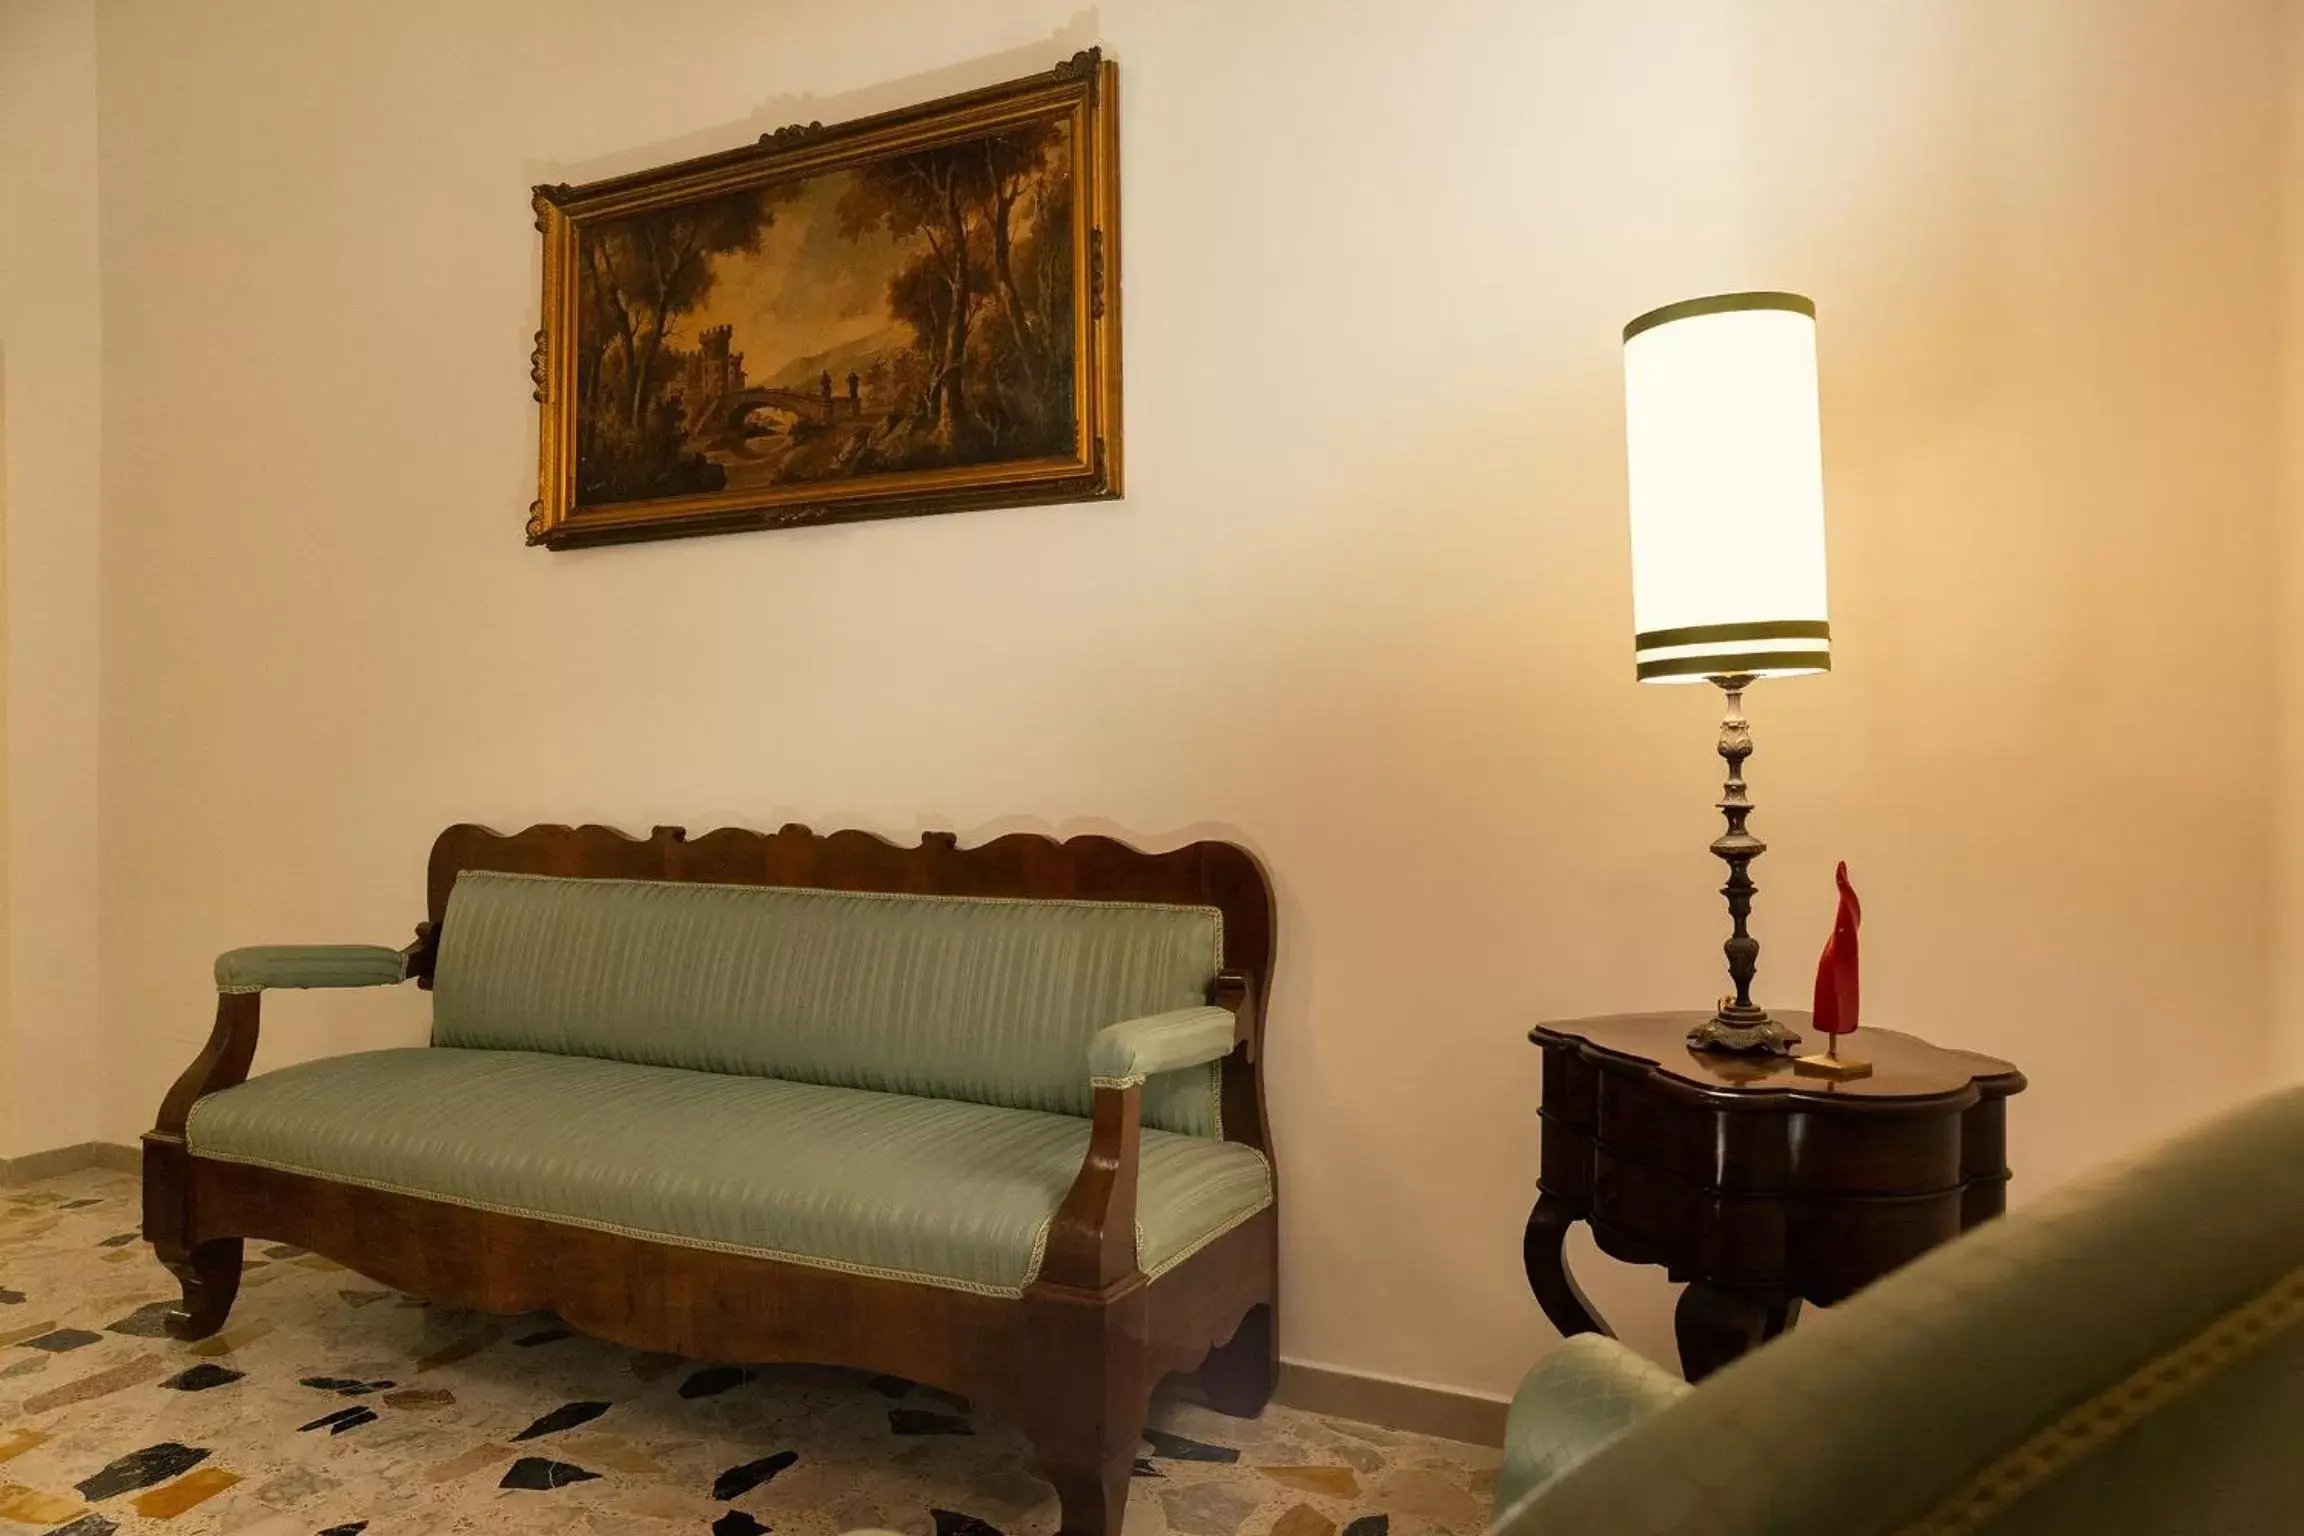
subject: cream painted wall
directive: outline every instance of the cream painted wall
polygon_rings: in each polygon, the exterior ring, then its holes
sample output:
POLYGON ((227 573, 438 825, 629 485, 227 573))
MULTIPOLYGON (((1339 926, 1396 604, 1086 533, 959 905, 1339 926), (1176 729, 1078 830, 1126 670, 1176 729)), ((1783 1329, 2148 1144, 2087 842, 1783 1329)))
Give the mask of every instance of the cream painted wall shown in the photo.
POLYGON ((96 28, 94 0, 0 0, 0 421, 5 539, 0 590, 5 726, 0 755, 0 840, 6 847, 6 878, 0 892, 0 978, 0 1156, 75 1144, 95 1137, 103 1105, 97 1035, 97 801, 100 350, 98 259, 96 28))
MULTIPOLYGON (((1730 286, 1787 285, 1820 303, 1837 673, 1754 693, 1764 998, 1797 1004, 1826 928, 1831 861, 1847 857, 1866 896, 1871 1017, 2017 1059, 2034 1079, 2013 1120, 2019 1198, 2243 1093, 2265 1059, 2275 419, 2277 60, 2271 0, 1602 0, 1546 4, 1065 4, 210 3, 101 13, 105 344, 104 963, 111 1136, 133 1135, 206 1028, 211 953, 253 941, 397 940, 418 915, 427 840, 449 820, 845 826, 1239 838, 1279 884, 1283 950, 1269 1065, 1285 1185, 1286 1354, 1499 1394, 1547 1342, 1516 1253, 1535 1165, 1535 1019, 1709 999, 1718 963, 1712 698, 1631 682, 1617 327, 1650 304, 1730 286), (552 556, 521 547, 536 433, 525 378, 537 278, 528 184, 593 178, 1027 71, 1100 39, 1122 64, 1130 494, 1120 505, 1022 510, 552 556)), ((259 1065, 422 1037, 422 998, 384 992, 277 1004, 259 1065)), ((1586 1255, 1593 1288, 1645 1348, 1667 1348, 1667 1288, 1586 1255)))

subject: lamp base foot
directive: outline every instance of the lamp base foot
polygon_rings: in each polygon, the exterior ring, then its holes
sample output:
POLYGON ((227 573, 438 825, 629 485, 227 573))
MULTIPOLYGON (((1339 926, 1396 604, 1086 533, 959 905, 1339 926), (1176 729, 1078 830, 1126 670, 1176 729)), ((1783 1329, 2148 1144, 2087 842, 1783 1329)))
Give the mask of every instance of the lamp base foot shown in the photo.
POLYGON ((1740 1007, 1724 1000, 1718 1012, 1691 1029, 1688 1038, 1692 1046, 1699 1049, 1748 1054, 1789 1055, 1802 1037, 1788 1026, 1774 1019, 1763 1009, 1753 1006, 1740 1007))

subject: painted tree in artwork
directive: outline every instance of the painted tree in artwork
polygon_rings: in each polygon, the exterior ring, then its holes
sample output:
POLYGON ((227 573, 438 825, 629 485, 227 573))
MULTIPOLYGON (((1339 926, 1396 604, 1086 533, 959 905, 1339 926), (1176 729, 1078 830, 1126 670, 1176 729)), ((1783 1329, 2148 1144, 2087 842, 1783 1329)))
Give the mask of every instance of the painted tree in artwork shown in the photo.
POLYGON ((965 364, 970 322, 982 291, 970 238, 969 211, 978 200, 983 164, 967 145, 925 149, 861 167, 838 209, 843 231, 853 236, 879 224, 898 240, 919 244, 922 252, 890 282, 890 308, 919 334, 931 357, 929 393, 924 405, 942 447, 955 448, 972 427, 965 394, 965 364))
POLYGON ((838 207, 839 227, 852 239, 880 229, 916 251, 888 282, 889 312, 914 332, 914 357, 902 372, 920 383, 887 429, 859 449, 855 468, 900 468, 1065 449, 1072 434, 1071 179, 1063 131, 1049 123, 899 155, 857 169, 838 207))
POLYGON ((789 186, 746 190, 593 226, 580 236, 580 302, 586 312, 577 367, 580 501, 620 500, 718 489, 723 477, 717 466, 684 448, 679 404, 671 392, 683 359, 666 342, 674 322, 703 301, 714 283, 714 258, 757 251, 778 203, 792 196, 789 186))

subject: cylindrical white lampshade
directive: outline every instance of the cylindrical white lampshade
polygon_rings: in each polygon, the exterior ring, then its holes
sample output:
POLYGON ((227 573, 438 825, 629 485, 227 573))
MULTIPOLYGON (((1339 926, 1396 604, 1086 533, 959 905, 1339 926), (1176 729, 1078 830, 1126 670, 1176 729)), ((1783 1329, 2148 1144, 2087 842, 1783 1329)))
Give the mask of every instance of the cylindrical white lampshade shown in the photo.
POLYGON ((1644 681, 1691 682, 1717 675, 1789 676, 1830 669, 1814 306, 1799 295, 1765 292, 1722 295, 1685 301, 1643 314, 1624 327, 1627 421, 1637 677, 1644 681))

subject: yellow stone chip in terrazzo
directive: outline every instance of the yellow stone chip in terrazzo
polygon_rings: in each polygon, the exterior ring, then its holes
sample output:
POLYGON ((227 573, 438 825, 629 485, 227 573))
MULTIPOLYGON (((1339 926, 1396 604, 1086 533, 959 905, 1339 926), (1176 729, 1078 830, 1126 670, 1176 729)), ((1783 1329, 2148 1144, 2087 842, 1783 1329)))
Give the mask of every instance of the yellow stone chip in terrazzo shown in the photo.
POLYGON ((38 1414, 92 1400, 156 1378, 166 1373, 168 1364, 158 1354, 141 1355, 28 1398, 22 1406, 24 1412, 38 1414))
POLYGON ((1337 1524, 1308 1505, 1298 1504, 1285 1511, 1272 1526, 1270 1536, 1333 1536, 1337 1529, 1337 1524))
POLYGON ((175 1481, 147 1491, 131 1501, 138 1514, 155 1519, 172 1518, 237 1484, 240 1480, 238 1474, 217 1467, 202 1467, 175 1481))
POLYGON ((57 1330, 61 1324, 55 1320, 49 1320, 0 1333, 0 1347, 17 1345, 25 1341, 57 1330))
POLYGON ((271 1333, 275 1325, 269 1319, 258 1319, 230 1327, 211 1337, 190 1346, 190 1353, 205 1357, 214 1357, 230 1353, 261 1340, 271 1333))
POLYGON ((564 1443, 569 1459, 594 1470, 603 1469, 637 1475, 661 1475, 664 1471, 662 1464, 648 1456, 626 1441, 612 1435, 593 1435, 574 1438, 564 1443))
POLYGON ((86 1506, 76 1498, 35 1489, 21 1484, 0 1484, 0 1518, 36 1525, 57 1525, 76 1518, 86 1512, 86 1506))
POLYGON ((407 1389, 383 1394, 381 1401, 390 1407, 413 1411, 426 1411, 452 1405, 456 1400, 453 1393, 444 1389, 407 1389))
POLYGON ((430 1466, 422 1474, 422 1481, 435 1484, 464 1478, 485 1467, 509 1462, 516 1454, 510 1446, 488 1443, 472 1447, 456 1456, 430 1466))
POLYGON ((1285 1466, 1259 1468, 1264 1475, 1285 1485, 1306 1491, 1344 1498, 1356 1497, 1359 1490, 1356 1476, 1351 1468, 1342 1466, 1285 1466))
POLYGON ((51 1437, 40 1431, 20 1428, 0 1436, 0 1463, 9 1460, 46 1442, 51 1437))

